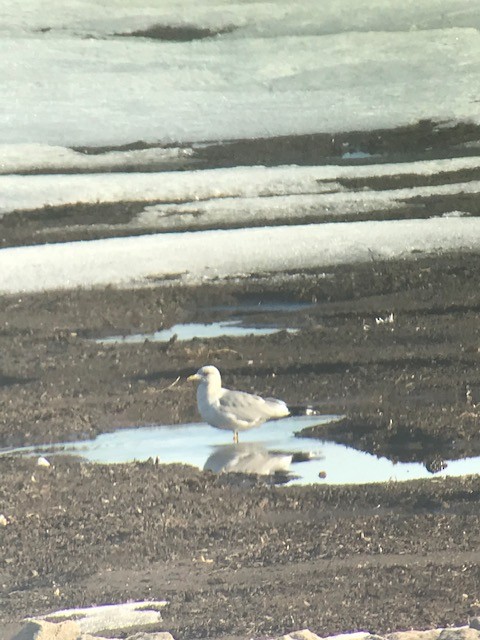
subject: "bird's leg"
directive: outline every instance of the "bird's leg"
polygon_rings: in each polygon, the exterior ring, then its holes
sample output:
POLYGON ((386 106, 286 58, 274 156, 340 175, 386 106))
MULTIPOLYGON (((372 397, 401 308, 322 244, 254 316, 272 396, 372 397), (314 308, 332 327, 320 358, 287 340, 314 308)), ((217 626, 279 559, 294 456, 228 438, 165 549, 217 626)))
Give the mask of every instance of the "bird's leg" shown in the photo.
POLYGON ((238 432, 236 431, 234 431, 233 440, 234 443, 237 444, 239 440, 238 439, 238 432))

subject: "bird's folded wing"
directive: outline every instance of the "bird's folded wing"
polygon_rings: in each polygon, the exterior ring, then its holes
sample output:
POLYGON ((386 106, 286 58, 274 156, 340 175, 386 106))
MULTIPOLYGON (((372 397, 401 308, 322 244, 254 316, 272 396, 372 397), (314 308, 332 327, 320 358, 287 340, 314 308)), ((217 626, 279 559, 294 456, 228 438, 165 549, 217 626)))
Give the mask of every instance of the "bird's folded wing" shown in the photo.
POLYGON ((219 405, 222 410, 235 416, 237 420, 249 422, 271 416, 272 412, 267 401, 258 396, 244 392, 238 391, 225 390, 219 399, 219 405))

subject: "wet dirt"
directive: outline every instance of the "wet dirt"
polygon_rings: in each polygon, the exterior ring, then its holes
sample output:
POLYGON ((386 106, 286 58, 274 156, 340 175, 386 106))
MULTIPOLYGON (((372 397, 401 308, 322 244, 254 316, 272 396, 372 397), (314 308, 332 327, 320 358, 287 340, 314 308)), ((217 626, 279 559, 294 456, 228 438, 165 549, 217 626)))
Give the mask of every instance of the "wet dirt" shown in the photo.
POLYGON ((162 612, 163 622, 154 628, 168 630, 177 638, 241 638, 275 635, 306 626, 322 635, 355 629, 381 631, 465 623, 469 615, 479 614, 478 587, 480 579, 478 509, 480 477, 347 487, 321 486, 280 488, 267 486, 254 479, 204 473, 189 468, 158 466, 152 463, 105 466, 56 459, 54 468, 37 468, 34 460, 0 459, 2 508, 8 522, 2 529, 1 571, 2 617, 6 622, 34 613, 45 613, 68 607, 146 599, 167 599, 170 603, 162 612))
MULTIPOLYGON (((446 443, 464 441, 476 446, 479 429, 480 378, 478 372, 480 341, 478 318, 480 295, 476 287, 480 270, 476 255, 453 255, 334 268, 327 273, 290 274, 281 280, 263 279, 191 288, 174 286, 131 291, 110 289, 94 291, 57 292, 34 296, 4 297, 0 315, 0 388, 2 407, 0 442, 1 446, 54 442, 64 439, 79 439, 121 426, 186 422, 196 420, 195 394, 184 378, 205 363, 215 364, 222 371, 226 385, 285 399, 290 405, 313 404, 321 413, 347 414, 348 429, 367 451, 391 454, 386 443, 400 434, 407 440, 424 435, 430 442, 429 456, 439 444, 439 455, 446 443), (266 336, 224 337, 183 341, 100 344, 91 338, 154 332, 180 323, 217 321, 231 316, 215 307, 237 305, 246 299, 315 302, 310 306, 273 314, 277 328, 296 327, 296 334, 285 330, 266 336), (391 322, 381 322, 393 314, 391 322)), ((259 325, 272 320, 272 314, 259 312, 254 319, 259 325)), ((422 448, 414 459, 421 460, 422 448)))

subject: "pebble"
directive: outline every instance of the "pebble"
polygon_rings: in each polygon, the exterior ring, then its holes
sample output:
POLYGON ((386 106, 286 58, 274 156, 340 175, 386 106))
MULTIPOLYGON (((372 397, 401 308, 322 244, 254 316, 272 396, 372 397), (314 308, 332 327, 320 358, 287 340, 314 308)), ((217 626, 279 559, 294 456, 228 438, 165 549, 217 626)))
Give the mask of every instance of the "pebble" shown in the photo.
MULTIPOLYGON (((11 640, 78 640, 81 636, 80 627, 73 621, 68 621, 57 623, 52 623, 42 620, 35 620, 27 623, 25 627, 17 634, 11 640)), ((90 640, 91 637, 85 637, 81 640, 90 640)), ((94 640, 100 640, 98 638, 94 640)))

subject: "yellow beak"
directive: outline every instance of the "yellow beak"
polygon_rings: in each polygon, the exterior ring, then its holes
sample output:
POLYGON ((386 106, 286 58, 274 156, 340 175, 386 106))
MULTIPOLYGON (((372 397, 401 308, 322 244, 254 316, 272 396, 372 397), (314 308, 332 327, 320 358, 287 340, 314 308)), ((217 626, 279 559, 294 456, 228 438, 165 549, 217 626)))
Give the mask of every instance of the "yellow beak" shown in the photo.
POLYGON ((187 377, 187 381, 196 381, 200 379, 200 376, 196 373, 187 377))

